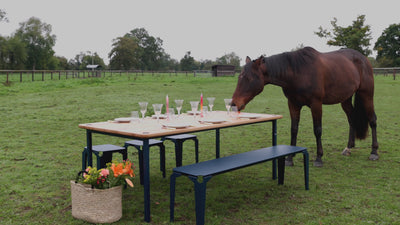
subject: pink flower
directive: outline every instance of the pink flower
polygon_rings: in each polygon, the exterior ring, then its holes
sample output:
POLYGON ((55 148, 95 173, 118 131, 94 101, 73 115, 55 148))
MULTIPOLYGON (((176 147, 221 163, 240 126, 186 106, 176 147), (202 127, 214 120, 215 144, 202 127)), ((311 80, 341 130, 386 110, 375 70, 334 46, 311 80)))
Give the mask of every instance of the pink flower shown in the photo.
POLYGON ((109 170, 107 169, 102 169, 100 173, 102 175, 100 176, 107 177, 109 174, 109 170))

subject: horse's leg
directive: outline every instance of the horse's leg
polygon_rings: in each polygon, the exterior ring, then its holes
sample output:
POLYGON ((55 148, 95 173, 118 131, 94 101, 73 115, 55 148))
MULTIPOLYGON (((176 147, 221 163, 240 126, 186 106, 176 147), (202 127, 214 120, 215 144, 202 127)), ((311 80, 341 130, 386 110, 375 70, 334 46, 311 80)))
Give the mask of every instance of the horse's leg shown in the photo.
POLYGON ((322 167, 323 165, 322 158, 323 154, 322 141, 321 143, 322 129, 322 102, 314 102, 311 106, 312 117, 313 119, 313 124, 314 134, 316 139, 317 149, 317 157, 315 161, 314 162, 314 166, 318 167, 322 167))
MULTIPOLYGON (((297 141, 298 127, 300 119, 300 116, 301 106, 294 105, 289 99, 288 104, 290 112, 291 120, 291 144, 292 146, 296 146, 297 141)), ((293 160, 293 156, 291 155, 287 157, 285 163, 286 166, 292 166, 294 165, 293 160)))
POLYGON ((342 154, 343 155, 349 156, 351 153, 351 147, 352 149, 355 145, 355 135, 353 127, 351 120, 351 116, 353 109, 352 101, 352 97, 341 103, 342 108, 346 114, 349 126, 349 136, 347 146, 343 151, 342 154))
POLYGON ((362 96, 363 102, 369 123, 372 133, 372 149, 371 153, 369 157, 370 160, 379 160, 378 149, 377 133, 376 130, 377 124, 376 122, 377 118, 374 109, 373 98, 364 98, 364 96, 362 96))

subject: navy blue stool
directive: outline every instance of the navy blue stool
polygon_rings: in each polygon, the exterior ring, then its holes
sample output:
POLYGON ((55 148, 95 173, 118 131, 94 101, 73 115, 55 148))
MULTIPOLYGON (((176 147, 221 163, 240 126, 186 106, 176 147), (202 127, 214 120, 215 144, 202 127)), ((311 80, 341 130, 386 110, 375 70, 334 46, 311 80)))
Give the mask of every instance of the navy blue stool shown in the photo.
MULTIPOLYGON (((134 146, 138 151, 139 155, 139 161, 140 179, 140 184, 143 184, 143 151, 142 147, 143 145, 143 141, 141 140, 132 140, 130 141, 126 141, 124 145, 126 149, 130 146, 134 146)), ((161 170, 164 178, 166 177, 165 166, 165 147, 162 141, 154 139, 149 139, 149 147, 154 146, 159 146, 160 150, 160 172, 161 170)))
POLYGON ((175 151, 176 163, 176 167, 178 167, 182 166, 182 156, 183 146, 183 142, 187 140, 193 140, 195 144, 195 159, 197 164, 199 160, 198 145, 198 140, 196 136, 197 135, 186 134, 183 134, 179 135, 166 136, 161 140, 171 140, 175 145, 175 151))
MULTIPOLYGON (((98 145, 92 146, 92 150, 95 155, 96 155, 97 159, 97 169, 106 168, 107 163, 112 161, 112 154, 114 153, 118 153, 122 154, 123 158, 123 160, 127 160, 127 152, 126 148, 110 144, 105 144, 103 145, 98 145), (102 155, 99 155, 101 151, 102 155)), ((85 170, 87 166, 88 162, 89 151, 86 146, 83 151, 82 154, 82 170, 85 170)))

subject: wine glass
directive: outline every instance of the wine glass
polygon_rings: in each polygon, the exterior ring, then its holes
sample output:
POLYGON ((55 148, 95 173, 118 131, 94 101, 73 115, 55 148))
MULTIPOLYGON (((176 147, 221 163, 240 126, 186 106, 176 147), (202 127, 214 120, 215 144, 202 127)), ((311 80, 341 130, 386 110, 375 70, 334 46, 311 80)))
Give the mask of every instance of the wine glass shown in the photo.
POLYGON ((157 122, 159 122, 159 117, 161 113, 163 105, 164 104, 153 104, 153 106, 154 112, 157 118, 157 122))
POLYGON ((208 104, 210 109, 210 112, 212 112, 212 107, 213 109, 215 97, 208 97, 207 100, 208 100, 208 104))
POLYGON ((147 110, 147 108, 148 102, 139 102, 140 107, 140 111, 142 115, 142 119, 144 120, 145 114, 147 110))
POLYGON ((190 101, 191 107, 192 112, 194 116, 194 118, 196 118, 197 110, 199 102, 200 101, 190 101))
POLYGON ((224 99, 225 104, 227 111, 228 115, 230 110, 232 99, 224 99))
POLYGON ((180 115, 180 111, 181 111, 184 100, 175 100, 176 106, 178 113, 178 117, 180 115))

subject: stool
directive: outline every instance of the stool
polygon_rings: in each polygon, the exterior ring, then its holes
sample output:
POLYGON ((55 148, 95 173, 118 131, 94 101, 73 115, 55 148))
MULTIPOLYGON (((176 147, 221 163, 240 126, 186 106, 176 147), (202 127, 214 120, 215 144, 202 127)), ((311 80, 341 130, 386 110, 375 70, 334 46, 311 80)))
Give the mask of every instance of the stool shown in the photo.
MULTIPOLYGON (((97 159, 97 169, 106 168, 107 163, 112 161, 112 154, 116 152, 122 154, 123 158, 123 160, 127 160, 127 152, 126 148, 110 144, 106 144, 102 145, 98 145, 92 146, 92 150, 95 155, 96 155, 97 159), (101 152, 103 153, 100 157, 99 153, 101 152)), ((86 146, 83 151, 82 154, 82 170, 85 170, 87 166, 89 153, 89 151, 86 146)))
POLYGON ((178 167, 182 166, 182 158, 183 142, 187 140, 193 140, 195 143, 195 159, 197 164, 199 160, 198 151, 198 140, 196 136, 197 135, 186 134, 182 134, 180 135, 167 136, 162 139, 163 140, 170 140, 175 143, 175 151, 176 163, 176 167, 178 167))
MULTIPOLYGON (((140 180, 140 184, 144 185, 143 184, 143 149, 140 148, 144 145, 142 140, 132 140, 130 141, 126 141, 124 146, 126 149, 130 146, 134 146, 138 151, 139 155, 139 164, 140 180)), ((153 139, 149 139, 149 147, 154 146, 159 146, 160 150, 160 171, 162 171, 163 177, 164 178, 166 177, 165 166, 165 147, 163 143, 163 141, 153 139)))

